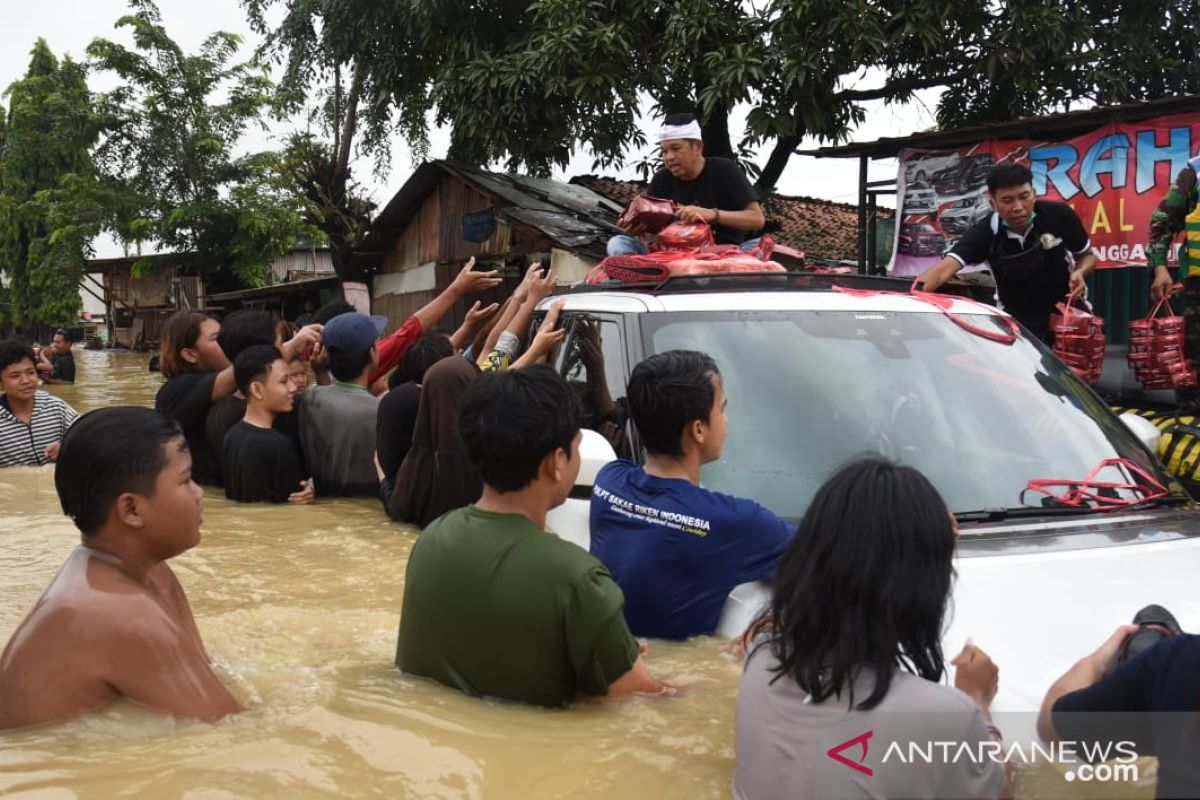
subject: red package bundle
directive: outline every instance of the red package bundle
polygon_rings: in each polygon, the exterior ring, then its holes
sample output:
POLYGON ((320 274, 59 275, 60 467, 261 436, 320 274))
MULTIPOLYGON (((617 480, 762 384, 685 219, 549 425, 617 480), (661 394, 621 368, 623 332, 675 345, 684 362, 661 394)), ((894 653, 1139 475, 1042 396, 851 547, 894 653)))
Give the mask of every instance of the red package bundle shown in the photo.
POLYGON ((634 198, 618 220, 618 225, 625 229, 640 226, 649 233, 657 233, 674 221, 676 205, 672 200, 651 197, 643 194, 634 198))
POLYGON ((673 275, 698 275, 734 273, 786 272, 785 268, 776 262, 759 260, 733 246, 709 250, 676 251, 664 250, 650 253, 609 256, 598 263, 585 277, 586 284, 659 282, 673 275))
POLYGON ((683 251, 698 250, 714 244, 714 239, 710 226, 704 223, 689 223, 675 222, 668 225, 659 232, 654 243, 654 250, 664 250, 683 251))
POLYGON ((1073 305, 1074 298, 1068 298, 1067 302, 1056 304, 1059 312, 1050 316, 1050 327, 1054 334, 1053 352, 1081 379, 1090 384, 1095 384, 1101 373, 1106 345, 1106 338, 1103 331, 1103 319, 1073 305))
POLYGON ((1130 334, 1127 361, 1139 382, 1147 389, 1175 389, 1196 387, 1198 383, 1197 374, 1184 356, 1184 318, 1176 315, 1164 296, 1152 309, 1147 318, 1130 322, 1130 334), (1164 309, 1168 312, 1166 316, 1157 316, 1164 309))

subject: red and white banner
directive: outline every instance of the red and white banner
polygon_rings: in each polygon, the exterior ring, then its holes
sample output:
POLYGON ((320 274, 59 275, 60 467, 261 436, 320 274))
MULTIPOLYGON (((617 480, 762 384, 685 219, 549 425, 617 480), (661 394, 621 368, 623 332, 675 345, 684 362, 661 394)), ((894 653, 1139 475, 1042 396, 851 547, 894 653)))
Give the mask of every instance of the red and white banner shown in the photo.
POLYGON ((1200 147, 1200 112, 1159 117, 1135 123, 1112 123, 1064 142, 1038 142, 1019 140, 990 140, 951 151, 904 150, 901 154, 898 181, 899 223, 889 271, 897 275, 915 275, 936 262, 972 224, 989 216, 991 208, 986 189, 987 172, 996 164, 1023 163, 1033 172, 1033 187, 1038 198, 1068 202, 1080 217, 1099 259, 1099 267, 1146 266, 1150 216, 1181 169, 1200 147))

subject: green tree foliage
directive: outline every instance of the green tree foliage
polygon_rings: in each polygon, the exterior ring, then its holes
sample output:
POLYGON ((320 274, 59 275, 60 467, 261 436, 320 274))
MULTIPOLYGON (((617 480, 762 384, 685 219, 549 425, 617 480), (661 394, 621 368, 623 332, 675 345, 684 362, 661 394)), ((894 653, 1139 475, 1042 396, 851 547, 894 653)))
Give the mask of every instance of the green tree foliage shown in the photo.
MULTIPOLYGON (((394 112, 410 141, 426 142, 429 120, 453 126, 452 155, 481 164, 500 159, 537 172, 565 164, 576 146, 587 148, 602 166, 617 164, 646 143, 637 123, 646 114, 691 108, 700 111, 709 153, 732 155, 754 148, 765 153, 759 187, 772 188, 802 137, 841 141, 865 116, 865 101, 909 102, 920 89, 944 88, 937 115, 941 126, 979 123, 1097 103, 1125 102, 1200 90, 1200 63, 1195 32, 1199 0, 844 0, 486 0, 463 3, 440 0, 293 0, 269 40, 275 55, 288 64, 285 82, 296 90, 311 84, 313 55, 361 68, 367 117, 381 121, 394 112), (731 136, 729 120, 740 109, 748 115, 740 137, 731 136)), ((266 10, 281 0, 242 0, 254 21, 265 29, 266 10)))
MULTIPOLYGON (((333 267, 344 280, 364 279, 350 262, 350 254, 367 230, 374 206, 354 179, 352 165, 357 155, 373 159, 377 175, 384 173, 390 161, 390 142, 398 130, 404 130, 419 155, 428 151, 424 118, 416 111, 418 99, 422 108, 427 104, 418 96, 400 99, 372 73, 361 68, 358 55, 342 56, 351 50, 349 42, 337 40, 346 32, 314 27, 310 24, 320 16, 322 0, 295 0, 281 30, 270 30, 261 14, 266 4, 250 5, 251 23, 266 38, 261 54, 285 64, 276 97, 278 117, 305 114, 311 129, 290 135, 279 170, 283 185, 304 203, 306 221, 324 234, 330 246, 333 267)), ((410 76, 420 65, 419 60, 403 63, 410 76)))
POLYGON ((41 199, 42 193, 58 189, 63 184, 92 174, 89 151, 98 133, 82 68, 68 57, 59 62, 42 38, 34 46, 27 74, 7 88, 8 112, 0 125, 0 267, 9 283, 0 300, 0 316, 17 325, 69 323, 77 318, 80 304, 78 290, 83 271, 87 243, 75 236, 55 236, 52 223, 41 199))
POLYGON ((351 263, 350 256, 354 248, 366 233, 374 206, 351 178, 348 137, 353 135, 352 123, 335 128, 344 139, 322 139, 308 133, 296 133, 290 136, 277 168, 281 187, 301 201, 305 221, 324 234, 330 248, 332 265, 341 279, 360 281, 363 277, 351 263))
MULTIPOLYGON (((96 99, 105 133, 94 155, 98 174, 94 181, 80 181, 46 198, 57 214, 63 236, 108 231, 129 248, 151 243, 159 249, 179 253, 198 271, 227 270, 251 286, 263 283, 270 263, 297 242, 320 235, 303 221, 301 203, 282 188, 277 178, 280 156, 271 152, 237 156, 235 151, 246 129, 265 118, 274 90, 263 65, 254 60, 235 62, 241 38, 221 31, 208 36, 195 54, 186 54, 164 29, 157 7, 149 0, 133 0, 133 13, 118 20, 116 26, 132 32, 134 48, 99 38, 87 47, 91 69, 116 75, 119 86, 96 99)), ((135 272, 152 267, 148 260, 135 266, 135 272)))

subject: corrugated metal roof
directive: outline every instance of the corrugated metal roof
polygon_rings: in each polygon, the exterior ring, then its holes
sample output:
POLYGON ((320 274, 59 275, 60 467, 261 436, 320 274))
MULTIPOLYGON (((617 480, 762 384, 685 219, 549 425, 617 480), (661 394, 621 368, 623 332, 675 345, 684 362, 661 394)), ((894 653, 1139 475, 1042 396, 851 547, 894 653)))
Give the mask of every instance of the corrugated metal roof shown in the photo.
POLYGON ((433 160, 421 165, 375 219, 352 257, 359 263, 368 263, 382 259, 419 211, 423 203, 446 173, 457 177, 494 200, 498 216, 536 229, 565 249, 591 256, 603 255, 606 240, 619 231, 614 224, 624 206, 581 186, 576 186, 549 179, 506 173, 495 173, 447 160, 433 160))

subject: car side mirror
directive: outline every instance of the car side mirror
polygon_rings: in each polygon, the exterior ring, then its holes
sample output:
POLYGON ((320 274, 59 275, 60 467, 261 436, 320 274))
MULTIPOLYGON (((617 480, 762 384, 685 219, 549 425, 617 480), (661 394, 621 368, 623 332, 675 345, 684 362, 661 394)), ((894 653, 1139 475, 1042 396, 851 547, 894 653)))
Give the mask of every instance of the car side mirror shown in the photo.
POLYGON ((1148 419, 1138 415, 1126 412, 1121 414, 1119 418, 1122 422, 1149 450, 1152 454, 1157 455, 1159 443, 1162 435, 1160 429, 1148 419))
POLYGON ((596 476, 602 467, 612 461, 616 460, 617 456, 612 446, 606 438, 596 431, 585 428, 581 430, 582 436, 579 448, 581 463, 579 473, 575 483, 577 487, 590 487, 594 486, 596 476))

